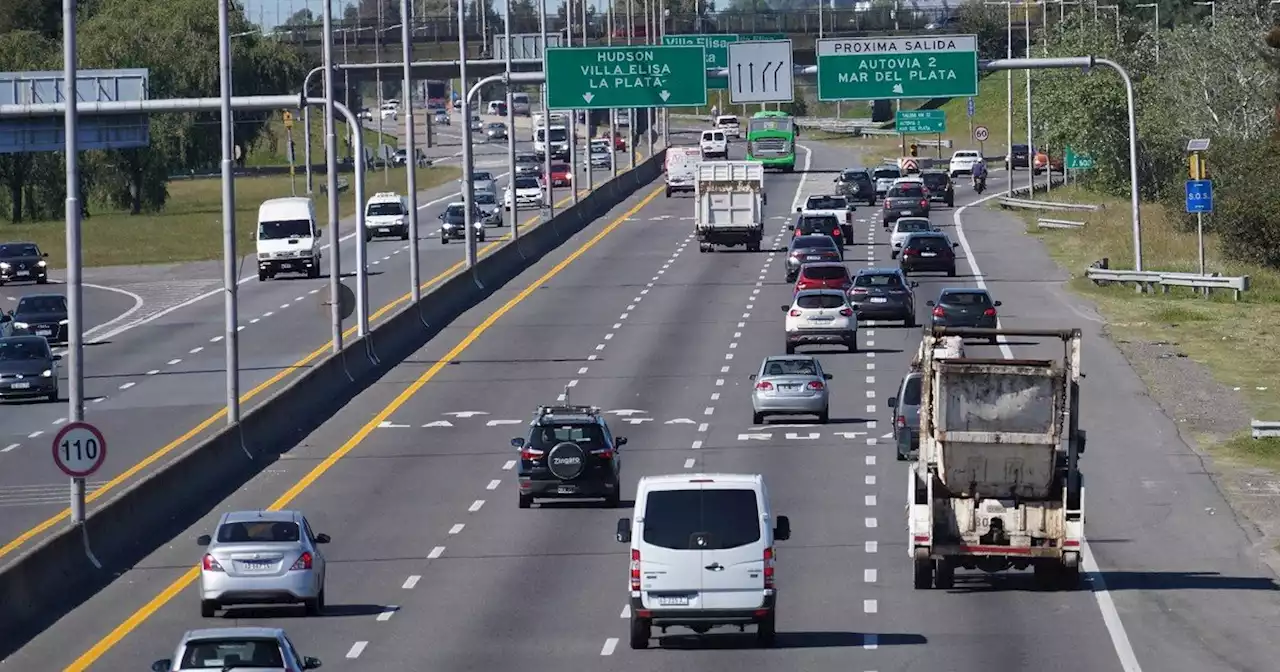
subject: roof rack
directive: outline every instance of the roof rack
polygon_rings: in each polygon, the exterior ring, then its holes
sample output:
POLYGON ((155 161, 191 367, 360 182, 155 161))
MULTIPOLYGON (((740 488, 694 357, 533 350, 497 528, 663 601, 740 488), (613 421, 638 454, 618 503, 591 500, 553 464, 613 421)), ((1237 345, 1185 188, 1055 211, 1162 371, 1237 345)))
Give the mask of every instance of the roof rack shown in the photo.
POLYGON ((570 393, 571 387, 566 384, 563 395, 564 403, 553 405, 541 405, 538 407, 537 414, 539 418, 549 415, 566 414, 578 414, 596 416, 602 412, 598 406, 576 405, 572 404, 570 400, 570 393))

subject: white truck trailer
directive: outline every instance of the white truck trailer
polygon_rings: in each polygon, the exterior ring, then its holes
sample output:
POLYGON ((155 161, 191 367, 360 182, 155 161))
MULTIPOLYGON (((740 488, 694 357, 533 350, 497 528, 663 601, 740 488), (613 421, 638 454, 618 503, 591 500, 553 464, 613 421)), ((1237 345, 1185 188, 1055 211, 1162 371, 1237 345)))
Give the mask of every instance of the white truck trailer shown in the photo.
POLYGON ((909 553, 914 561, 914 588, 951 588, 956 567, 994 572, 1031 567, 1043 586, 1070 589, 1078 584, 1084 528, 1084 487, 1077 463, 1085 448, 1085 430, 1079 430, 1081 330, 1050 330, 970 329, 935 327, 925 335, 920 423, 920 450, 916 461, 910 465, 908 500, 909 553), (1054 339, 1062 344, 1062 357, 1050 360, 937 358, 947 337, 953 336, 987 339, 993 337, 1054 339))
POLYGON ((731 247, 745 244, 747 251, 760 251, 763 234, 763 207, 767 200, 764 187, 764 168, 761 163, 752 161, 704 161, 697 164, 695 175, 695 227, 700 252, 711 252, 716 245, 731 247))

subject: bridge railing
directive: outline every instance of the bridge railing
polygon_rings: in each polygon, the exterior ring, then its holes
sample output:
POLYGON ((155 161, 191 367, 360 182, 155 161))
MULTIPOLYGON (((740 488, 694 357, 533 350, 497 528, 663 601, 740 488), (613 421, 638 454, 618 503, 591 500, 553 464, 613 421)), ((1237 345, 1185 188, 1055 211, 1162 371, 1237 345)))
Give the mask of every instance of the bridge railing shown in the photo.
MULTIPOLYGON (((946 34, 957 30, 955 24, 945 22, 954 10, 939 8, 894 11, 890 8, 873 8, 863 11, 849 9, 821 10, 799 10, 784 12, 725 12, 702 14, 672 14, 666 25, 667 34, 746 34, 781 33, 791 36, 797 35, 856 36, 860 34, 894 32, 946 34)), ((400 25, 397 18, 385 16, 382 22, 369 18, 352 21, 334 21, 335 41, 337 45, 358 46, 399 43, 400 25)), ((455 41, 459 38, 456 16, 441 15, 415 17, 413 34, 416 41, 455 41)), ((273 32, 278 39, 302 44, 319 44, 323 27, 316 25, 280 25, 273 32)), ((505 31, 500 17, 483 26, 487 39, 482 38, 482 27, 478 21, 468 22, 467 37, 480 43, 490 41, 505 31)), ((609 36, 605 15, 588 16, 586 30, 588 41, 603 41, 609 36)), ((539 32, 539 19, 534 16, 512 18, 512 34, 539 32)), ((625 16, 614 15, 613 38, 625 42, 628 31, 625 16)), ((556 15, 547 18, 548 31, 563 34, 566 22, 562 16, 556 15)), ((637 15, 634 20, 633 39, 644 40, 643 16, 637 15)), ((582 22, 574 21, 573 26, 575 40, 582 34, 582 22)))

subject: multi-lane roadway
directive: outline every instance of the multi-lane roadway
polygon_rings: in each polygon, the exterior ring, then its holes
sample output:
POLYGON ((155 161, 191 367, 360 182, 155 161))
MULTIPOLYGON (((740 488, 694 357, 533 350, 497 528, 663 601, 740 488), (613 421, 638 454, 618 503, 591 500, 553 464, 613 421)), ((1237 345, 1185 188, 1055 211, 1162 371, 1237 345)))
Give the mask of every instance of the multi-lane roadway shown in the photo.
MULTIPOLYGON (((90 503, 160 465, 225 424, 225 375, 221 291, 213 291, 158 312, 137 309, 144 297, 102 287, 85 289, 87 345, 85 349, 85 419, 102 429, 110 448, 106 465, 89 480, 90 503)), ((240 382, 244 411, 288 379, 290 374, 330 352, 329 278, 282 277, 265 283, 256 280, 252 257, 245 257, 239 291, 240 382)), ((66 403, 12 402, 0 406, 0 561, 64 522, 68 490, 66 479, 52 463, 48 446, 68 416, 66 403)), ((370 323, 407 304, 410 287, 408 244, 397 240, 377 239, 368 244, 370 323)), ((458 196, 457 182, 419 193, 421 279, 427 287, 462 269, 465 245, 439 243, 437 213, 458 196)), ((475 166, 499 176, 499 197, 506 183, 506 143, 476 143, 475 166)), ((345 281, 354 287, 355 252, 354 217, 343 220, 342 265, 345 281)), ((5 286, 2 295, 10 310, 22 294, 64 291, 62 284, 43 286, 5 286)), ((495 247, 510 233, 507 226, 489 229, 482 253, 495 247)), ((433 153, 445 157, 457 152, 457 141, 446 134, 433 153)), ((556 188, 554 195, 561 208, 573 202, 569 188, 556 188)), ((380 175, 368 173, 368 195, 384 189, 380 175)), ((520 213, 521 226, 533 226, 539 215, 526 209, 520 213)), ((598 169, 593 172, 594 184, 604 183, 611 173, 598 169)), ((586 189, 586 173, 580 169, 575 174, 579 189, 586 189)), ((626 168, 627 156, 618 154, 619 171, 626 168)), ((354 315, 348 322, 348 339, 354 330, 354 315)), ((520 142, 517 149, 530 149, 530 142, 520 142)), ((403 185, 392 185, 390 190, 403 191, 403 185)))
MULTIPOLYGON (((860 353, 815 349, 833 379, 832 423, 751 425, 748 375, 784 345, 779 307, 791 299, 780 256, 793 203, 830 186, 831 174, 768 175, 767 223, 773 251, 699 253, 692 235, 692 200, 663 197, 660 183, 643 190, 469 312, 209 515, 10 657, 4 669, 134 670, 166 655, 187 628, 227 625, 277 625, 286 628, 303 654, 322 658, 327 668, 358 670, 688 670, 769 668, 812 671, 1021 670, 1191 672, 1274 669, 1275 585, 1253 557, 1248 539, 1172 422, 1159 413, 1088 307, 1061 288, 1061 276, 1016 219, 973 203, 972 191, 962 184, 956 209, 935 209, 932 220, 961 243, 962 271, 958 278, 918 276, 918 320, 927 324, 925 301, 945 286, 987 286, 1002 302, 1002 323, 1013 328, 1081 327, 1086 331, 1084 421, 1091 440, 1083 466, 1088 486, 1088 574, 1080 591, 1037 591, 1029 573, 959 573, 954 590, 912 590, 904 524, 906 467, 895 461, 886 405, 921 338, 918 331, 877 323, 862 324, 860 353), (749 635, 672 636, 645 652, 627 648, 626 549, 612 540, 616 519, 629 513, 588 503, 517 509, 511 437, 523 434, 536 404, 555 402, 567 386, 572 401, 605 408, 615 433, 630 437, 623 456, 624 504, 642 475, 687 471, 763 473, 776 510, 791 517, 795 535, 778 546, 779 646, 759 651, 749 635), (328 613, 315 619, 291 609, 235 609, 216 619, 200 618, 192 568, 202 551, 195 543, 223 511, 273 506, 304 510, 318 532, 330 533, 328 613)), ((890 265, 887 236, 869 208, 859 208, 855 240, 845 257, 852 268, 890 265)), ((816 171, 846 166, 847 152, 811 142, 800 161, 816 171)), ((968 347, 972 356, 1035 356, 1049 347, 1016 342, 968 347)), ((1008 185, 995 174, 992 195, 1008 185)))

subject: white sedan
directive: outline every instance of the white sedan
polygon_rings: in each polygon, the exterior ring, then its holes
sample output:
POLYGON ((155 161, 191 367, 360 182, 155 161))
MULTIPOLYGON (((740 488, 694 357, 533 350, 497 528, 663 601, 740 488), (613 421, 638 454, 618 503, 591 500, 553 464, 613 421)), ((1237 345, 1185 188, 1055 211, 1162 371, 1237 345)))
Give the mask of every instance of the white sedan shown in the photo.
POLYGON ((983 162, 983 158, 980 152, 973 150, 959 150, 954 153, 950 161, 948 172, 952 178, 962 174, 971 174, 975 165, 983 162))

